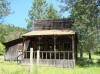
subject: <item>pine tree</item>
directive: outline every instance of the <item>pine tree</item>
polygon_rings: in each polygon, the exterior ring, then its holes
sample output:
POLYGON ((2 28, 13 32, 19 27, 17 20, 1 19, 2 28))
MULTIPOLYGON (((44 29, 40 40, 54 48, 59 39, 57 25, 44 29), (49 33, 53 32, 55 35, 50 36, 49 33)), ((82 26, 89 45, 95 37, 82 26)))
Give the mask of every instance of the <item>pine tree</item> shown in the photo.
POLYGON ((79 47, 81 52, 83 51, 87 51, 89 54, 89 59, 91 59, 91 55, 90 52, 94 50, 92 49, 95 49, 97 45, 96 45, 98 37, 100 25, 99 26, 100 22, 98 22, 98 19, 100 15, 100 0, 60 0, 66 4, 67 5, 62 8, 65 12, 66 11, 69 9, 70 11, 71 17, 74 21, 74 25, 73 23, 74 28, 78 34, 79 44, 78 48, 79 47))
POLYGON ((34 0, 33 3, 32 8, 31 6, 31 10, 29 10, 29 18, 27 19, 26 20, 28 24, 27 23, 27 28, 31 30, 32 30, 34 21, 36 19, 55 19, 60 18, 59 14, 58 14, 57 10, 55 10, 52 3, 51 3, 49 7, 48 4, 46 1, 47 0, 34 0))
POLYGON ((34 0, 32 5, 31 10, 29 10, 28 14, 29 12, 29 19, 26 19, 27 23, 28 23, 27 27, 28 29, 32 29, 33 27, 33 23, 35 19, 45 19, 46 17, 47 11, 46 13, 47 9, 47 7, 48 3, 47 5, 46 0, 34 0))
POLYGON ((52 3, 51 3, 49 7, 48 6, 47 17, 49 19, 59 19, 60 17, 57 11, 58 10, 55 10, 52 3))

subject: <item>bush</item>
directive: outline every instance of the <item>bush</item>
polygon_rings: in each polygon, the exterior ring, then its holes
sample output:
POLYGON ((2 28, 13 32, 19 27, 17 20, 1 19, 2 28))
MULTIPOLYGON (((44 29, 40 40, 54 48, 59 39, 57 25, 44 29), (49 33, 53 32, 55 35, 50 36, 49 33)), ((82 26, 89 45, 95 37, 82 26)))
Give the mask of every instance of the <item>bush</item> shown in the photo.
POLYGON ((5 47, 0 41, 0 55, 4 55, 5 47))

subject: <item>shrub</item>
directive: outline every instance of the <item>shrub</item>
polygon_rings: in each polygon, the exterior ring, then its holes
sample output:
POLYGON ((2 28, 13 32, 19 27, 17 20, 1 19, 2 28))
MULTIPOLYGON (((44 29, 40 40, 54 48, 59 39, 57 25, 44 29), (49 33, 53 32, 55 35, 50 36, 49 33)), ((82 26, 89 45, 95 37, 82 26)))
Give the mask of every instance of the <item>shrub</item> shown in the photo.
POLYGON ((5 50, 5 46, 0 42, 0 55, 4 55, 4 51, 5 51, 4 48, 5 50))

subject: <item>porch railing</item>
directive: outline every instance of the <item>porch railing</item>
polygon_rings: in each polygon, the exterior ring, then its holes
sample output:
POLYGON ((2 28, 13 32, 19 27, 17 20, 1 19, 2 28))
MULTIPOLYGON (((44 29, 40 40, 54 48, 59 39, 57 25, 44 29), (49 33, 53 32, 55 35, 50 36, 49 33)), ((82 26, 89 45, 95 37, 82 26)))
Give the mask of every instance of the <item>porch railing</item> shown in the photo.
MULTIPOLYGON (((67 67, 74 68, 75 66, 75 58, 74 60, 72 53, 73 55, 72 51, 55 51, 57 52, 51 51, 40 51, 40 61, 39 61, 42 67, 43 66, 50 66, 63 67, 67 67), (56 54, 56 58, 55 56, 56 54)), ((29 61, 30 57, 30 51, 24 51, 20 56, 24 57, 21 59, 23 60, 19 60, 20 63, 25 64, 30 64, 30 59, 29 61)), ((37 55, 37 51, 33 51, 33 61, 34 59, 33 63, 36 63, 37 55)))
MULTIPOLYGON (((51 51, 40 51, 40 59, 73 59, 72 51, 55 51, 57 52, 51 51)), ((24 58, 30 58, 30 51, 25 51, 24 54, 24 58)), ((33 59, 36 59, 37 57, 37 51, 33 51, 33 59)))

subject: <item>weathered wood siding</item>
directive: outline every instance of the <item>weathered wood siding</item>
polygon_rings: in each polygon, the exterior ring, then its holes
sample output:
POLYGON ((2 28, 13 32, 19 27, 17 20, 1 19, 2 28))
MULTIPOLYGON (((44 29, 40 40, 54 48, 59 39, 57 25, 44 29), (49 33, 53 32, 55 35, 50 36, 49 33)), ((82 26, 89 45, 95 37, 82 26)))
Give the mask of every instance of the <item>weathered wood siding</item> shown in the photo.
POLYGON ((73 21, 70 19, 55 19, 51 20, 35 20, 34 23, 33 27, 34 25, 33 30, 44 30, 57 29, 70 29, 72 26, 73 21))
POLYGON ((18 44, 15 45, 7 48, 6 49, 5 56, 5 60, 8 61, 10 61, 11 59, 11 61, 16 60, 17 60, 18 52, 18 44))
POLYGON ((17 61, 18 58, 17 58, 21 53, 19 52, 23 50, 23 41, 22 43, 23 39, 21 38, 19 39, 13 40, 6 43, 4 43, 5 47, 6 47, 5 50, 5 61, 11 61, 9 60, 13 61, 17 61))
MULTIPOLYGON (((67 60, 69 59, 55 59, 57 60, 53 59, 40 59, 39 63, 40 61, 40 66, 52 66, 59 67, 70 68, 74 68, 75 66, 75 60, 73 59, 67 60)), ((30 60, 28 59, 23 59, 21 62, 22 65, 30 65, 30 60)), ((36 59, 33 59, 33 64, 36 64, 36 59)))

